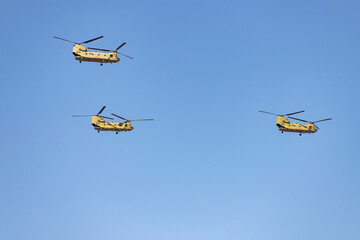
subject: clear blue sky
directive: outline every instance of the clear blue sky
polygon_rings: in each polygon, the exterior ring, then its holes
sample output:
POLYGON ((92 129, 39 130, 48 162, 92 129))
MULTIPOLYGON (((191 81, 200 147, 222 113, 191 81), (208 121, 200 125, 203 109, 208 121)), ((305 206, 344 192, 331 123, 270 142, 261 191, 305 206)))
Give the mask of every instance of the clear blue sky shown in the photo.
POLYGON ((360 65, 359 1, 188 1, 5 1, 0 9, 1 60, 0 121, 2 127, 0 142, 0 240, 64 240, 116 240, 232 240, 245 239, 249 240, 360 239, 360 148, 359 111, 360 65), (71 53, 72 44, 51 38, 57 36, 80 42, 101 35, 105 37, 86 46, 113 49, 126 40, 127 44, 121 51, 136 59, 123 58, 116 64, 77 63, 71 53), (155 118, 154 122, 135 122, 131 133, 98 133, 92 129, 90 118, 71 118, 72 114, 96 114, 104 104, 108 107, 103 114, 115 113, 128 118, 155 118), (258 113, 259 109, 277 113, 306 110, 297 117, 313 121, 329 117, 334 120, 317 124, 321 130, 314 135, 282 134, 276 129, 274 116, 258 113))

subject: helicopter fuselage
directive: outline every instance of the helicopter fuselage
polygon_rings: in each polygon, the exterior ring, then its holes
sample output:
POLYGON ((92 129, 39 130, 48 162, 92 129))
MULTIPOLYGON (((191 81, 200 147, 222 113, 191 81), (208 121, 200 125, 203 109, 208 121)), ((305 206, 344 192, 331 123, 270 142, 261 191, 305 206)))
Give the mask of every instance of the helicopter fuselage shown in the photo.
POLYGON ((110 63, 115 63, 120 61, 120 58, 117 57, 117 53, 115 52, 106 53, 102 52, 93 52, 87 51, 87 48, 82 45, 78 44, 73 45, 73 49, 72 53, 74 54, 76 60, 83 61, 91 62, 110 63))
POLYGON ((125 131, 129 131, 133 130, 133 128, 130 123, 130 122, 127 121, 123 123, 117 122, 107 122, 102 118, 98 116, 93 116, 92 119, 92 125, 94 126, 95 130, 102 131, 113 131, 118 132, 125 131))
POLYGON ((284 132, 288 132, 307 133, 313 133, 317 132, 317 130, 314 125, 313 123, 303 124, 294 123, 290 123, 288 119, 284 117, 280 116, 278 116, 276 121, 276 125, 277 125, 279 131, 284 132))

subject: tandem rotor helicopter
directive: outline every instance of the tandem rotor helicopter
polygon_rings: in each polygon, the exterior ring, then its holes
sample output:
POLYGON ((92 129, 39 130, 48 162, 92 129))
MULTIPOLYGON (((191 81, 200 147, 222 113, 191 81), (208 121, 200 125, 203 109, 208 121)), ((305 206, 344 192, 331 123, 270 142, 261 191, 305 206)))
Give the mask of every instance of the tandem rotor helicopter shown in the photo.
POLYGON ((107 119, 113 120, 115 118, 112 118, 100 115, 106 107, 107 106, 103 106, 103 108, 95 115, 74 115, 71 117, 87 117, 91 116, 92 118, 92 124, 94 127, 94 129, 98 131, 98 133, 101 131, 115 131, 117 135, 119 131, 120 132, 124 132, 133 130, 133 126, 132 128, 131 123, 133 121, 151 121, 155 119, 144 119, 130 120, 117 115, 113 113, 110 114, 112 115, 123 120, 125 120, 126 121, 122 123, 120 122, 105 122, 104 118, 107 119))
POLYGON ((117 51, 127 43, 125 42, 123 43, 118 47, 114 50, 101 49, 97 48, 86 47, 82 45, 99 39, 104 37, 102 36, 92 39, 79 43, 74 42, 69 40, 54 36, 54 38, 69 42, 74 44, 72 53, 74 54, 76 60, 79 60, 80 64, 82 61, 93 62, 100 62, 101 67, 104 63, 115 63, 120 61, 120 58, 118 58, 117 54, 119 54, 127 57, 133 59, 133 58, 127 55, 126 55, 119 52, 117 51), (95 52, 87 51, 87 49, 97 50, 103 52, 95 52))
POLYGON ((259 110, 259 112, 270 114, 278 116, 276 122, 276 127, 277 125, 279 131, 284 132, 294 132, 299 133, 300 137, 303 133, 316 133, 319 128, 319 127, 314 124, 323 121, 332 120, 332 118, 329 118, 320 120, 313 122, 308 121, 292 117, 289 116, 292 115, 304 112, 304 110, 292 113, 282 115, 259 110), (286 117, 307 123, 308 124, 290 123, 289 121, 286 117))

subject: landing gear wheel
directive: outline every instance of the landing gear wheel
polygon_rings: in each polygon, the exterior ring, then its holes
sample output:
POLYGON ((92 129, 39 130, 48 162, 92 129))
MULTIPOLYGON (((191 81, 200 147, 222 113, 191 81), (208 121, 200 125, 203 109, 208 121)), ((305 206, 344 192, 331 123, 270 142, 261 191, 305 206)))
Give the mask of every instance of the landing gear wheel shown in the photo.
POLYGON ((103 63, 101 63, 100 66, 103 66, 103 63))
POLYGON ((118 134, 118 132, 115 133, 118 134))
POLYGON ((303 135, 301 134, 300 132, 299 136, 303 135))
POLYGON ((284 131, 280 132, 283 133, 283 132, 284 131))
POLYGON ((98 130, 97 132, 99 133, 101 131, 98 130))
POLYGON ((82 61, 79 61, 79 63, 82 63, 82 61))

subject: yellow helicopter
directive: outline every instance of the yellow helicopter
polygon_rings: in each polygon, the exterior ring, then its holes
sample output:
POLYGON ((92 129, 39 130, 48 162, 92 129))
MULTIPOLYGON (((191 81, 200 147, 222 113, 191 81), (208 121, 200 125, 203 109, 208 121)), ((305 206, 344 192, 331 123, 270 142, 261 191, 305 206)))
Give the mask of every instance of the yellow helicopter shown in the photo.
POLYGON ((261 112, 278 116, 276 122, 276 127, 277 125, 279 131, 284 132, 298 132, 301 137, 302 133, 316 133, 319 128, 319 127, 314 124, 320 122, 330 120, 333 118, 329 118, 320 120, 313 122, 308 121, 292 117, 289 116, 292 115, 304 112, 304 110, 292 113, 281 115, 264 111, 260 110, 258 111, 261 112), (283 116, 287 116, 289 118, 307 123, 308 124, 290 123, 288 119, 283 116))
POLYGON ((122 123, 120 122, 105 122, 104 118, 107 119, 113 120, 113 118, 108 117, 100 115, 106 107, 107 106, 103 106, 103 108, 95 115, 74 115, 71 117, 87 117, 91 116, 92 118, 92 125, 95 127, 93 128, 99 132, 102 131, 115 131, 117 135, 119 131, 120 132, 124 132, 133 130, 133 126, 132 128, 131 123, 133 121, 151 121, 155 119, 144 119, 130 120, 119 116, 115 114, 111 113, 112 115, 121 119, 125 120, 126 121, 122 123))
POLYGON ((126 55, 119 52, 117 51, 127 43, 125 42, 123 43, 118 47, 114 50, 109 50, 89 47, 87 48, 81 44, 83 44, 88 43, 104 37, 102 36, 92 39, 79 43, 74 42, 69 40, 54 36, 54 38, 69 42, 74 43, 73 49, 72 53, 74 54, 76 60, 79 60, 80 64, 82 61, 93 62, 100 62, 101 67, 104 63, 115 63, 120 61, 120 58, 118 58, 117 54, 119 54, 127 57, 133 59, 133 58, 127 55, 126 55), (86 50, 88 49, 97 50, 103 52, 91 52, 86 50), (109 53, 104 53, 107 52, 109 53))

